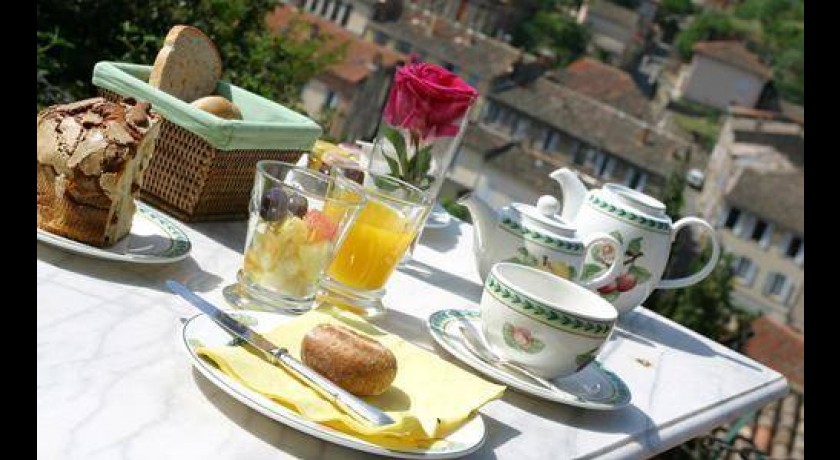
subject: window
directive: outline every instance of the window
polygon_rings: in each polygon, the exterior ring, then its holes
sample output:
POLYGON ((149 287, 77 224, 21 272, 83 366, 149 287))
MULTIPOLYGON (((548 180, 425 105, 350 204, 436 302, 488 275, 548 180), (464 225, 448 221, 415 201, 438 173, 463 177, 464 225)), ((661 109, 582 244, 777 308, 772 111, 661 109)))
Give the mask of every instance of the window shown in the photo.
POLYGON ((321 6, 319 15, 320 15, 325 18, 328 7, 330 7, 332 3, 330 0, 324 0, 321 6))
POLYGON ((576 142, 573 148, 573 163, 579 166, 583 165, 585 161, 587 153, 587 149, 582 146, 579 142, 576 142))
POLYGON ((793 284, 789 278, 783 274, 778 272, 772 272, 768 274, 763 290, 764 295, 773 297, 781 303, 786 305, 789 301, 794 288, 793 284))
POLYGON ((525 138, 527 134, 530 123, 530 121, 524 117, 518 117, 511 131, 511 135, 512 139, 517 140, 521 140, 525 138))
POLYGON ((337 22, 344 16, 344 11, 348 6, 342 2, 337 2, 335 8, 334 8, 330 17, 330 21, 337 22))
POLYGON ((741 211, 737 208, 732 207, 729 211, 724 225, 726 228, 733 229, 737 223, 741 215, 741 211))
POLYGON ((345 5, 344 11, 342 17, 341 15, 340 23, 342 26, 346 26, 353 8, 353 5, 345 5))
POLYGON ((489 124, 496 122, 499 117, 500 111, 499 106, 492 102, 488 102, 485 110, 484 121, 489 124))
POLYGON ((330 109, 335 108, 338 104, 340 97, 333 91, 329 89, 322 105, 322 110, 330 109))
POLYGON ((559 136, 557 132, 548 128, 546 132, 543 143, 543 150, 547 152, 551 152, 556 151, 557 145, 559 141, 559 136))
POLYGON ((757 220, 757 221, 754 227, 751 235, 751 239, 758 242, 762 240, 767 229, 769 225, 765 221, 761 220, 757 220))
POLYGON ((732 263, 733 275, 743 284, 748 286, 753 283, 757 270, 757 265, 748 257, 741 256, 734 259, 732 263))
POLYGON ((803 240, 799 237, 793 237, 788 244, 785 253, 786 256, 792 258, 796 257, 803 245, 803 240))
POLYGON ((646 184, 647 178, 647 174, 642 171, 632 167, 628 167, 628 172, 625 181, 625 185, 635 190, 639 191, 643 191, 646 184))

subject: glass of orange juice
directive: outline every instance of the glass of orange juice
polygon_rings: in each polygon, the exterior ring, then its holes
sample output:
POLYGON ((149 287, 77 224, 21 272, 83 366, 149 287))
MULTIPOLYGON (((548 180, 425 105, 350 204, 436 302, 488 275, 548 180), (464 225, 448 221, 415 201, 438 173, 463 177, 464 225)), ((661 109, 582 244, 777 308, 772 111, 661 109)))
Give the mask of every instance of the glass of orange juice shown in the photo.
MULTIPOLYGON (((381 300, 385 293, 385 285, 397 266, 431 210, 431 199, 421 189, 393 177, 364 170, 362 183, 367 201, 352 224, 338 249, 321 282, 322 291, 320 299, 365 316, 377 316, 385 311, 381 300)), ((347 173, 342 168, 332 167, 331 175, 343 176, 347 173)))

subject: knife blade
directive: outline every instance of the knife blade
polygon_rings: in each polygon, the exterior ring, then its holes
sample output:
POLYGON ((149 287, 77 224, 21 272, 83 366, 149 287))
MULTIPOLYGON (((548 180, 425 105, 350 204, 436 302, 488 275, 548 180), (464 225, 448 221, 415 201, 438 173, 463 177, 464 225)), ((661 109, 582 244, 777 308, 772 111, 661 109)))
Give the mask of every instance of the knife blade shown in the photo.
POLYGON ((287 349, 277 346, 259 334, 194 293, 190 289, 175 280, 167 280, 166 284, 169 289, 196 307, 222 327, 234 335, 243 339, 261 351, 269 362, 275 365, 280 364, 301 376, 313 386, 330 396, 333 400, 374 425, 381 426, 394 423, 393 419, 375 406, 369 404, 348 392, 290 355, 287 349))

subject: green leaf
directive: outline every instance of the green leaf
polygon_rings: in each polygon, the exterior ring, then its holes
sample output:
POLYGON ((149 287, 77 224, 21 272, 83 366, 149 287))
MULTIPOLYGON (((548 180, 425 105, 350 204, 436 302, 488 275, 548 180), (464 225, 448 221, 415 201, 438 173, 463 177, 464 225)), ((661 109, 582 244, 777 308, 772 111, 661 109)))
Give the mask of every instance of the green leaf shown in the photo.
POLYGON ((581 279, 585 281, 592 278, 603 270, 602 266, 595 264, 589 263, 584 265, 582 274, 581 279))
POLYGON ((650 272, 644 268, 636 265, 632 265, 629 269, 628 272, 636 278, 637 284, 641 284, 648 281, 652 276, 650 272))
POLYGON ((601 297, 606 300, 611 302, 618 298, 621 292, 615 291, 607 294, 601 294, 601 297))
POLYGON ((392 175, 396 177, 400 177, 400 169, 398 164, 396 160, 390 157, 383 152, 382 151, 382 155, 385 159, 388 164, 392 175))
POLYGON ((416 177, 422 177, 428 175, 429 170, 431 163, 431 153, 432 145, 427 145, 418 151, 413 159, 416 159, 415 170, 416 177))
POLYGON ((642 237, 639 237, 632 239, 628 245, 627 249, 627 253, 628 252, 634 255, 637 254, 641 253, 642 237))
POLYGON ((614 232, 610 232, 610 235, 614 237, 619 243, 623 245, 623 238, 619 231, 612 231, 614 232))
POLYGON ((405 140, 399 131, 389 126, 385 125, 382 128, 387 139, 391 142, 395 149, 397 154, 397 158, 402 169, 399 172, 403 174, 408 174, 408 165, 407 152, 405 140))
POLYGON ((393 177, 393 175, 388 176, 379 176, 374 179, 374 183, 377 188, 388 191, 393 191, 400 187, 398 184, 392 180, 389 180, 389 177, 393 177))

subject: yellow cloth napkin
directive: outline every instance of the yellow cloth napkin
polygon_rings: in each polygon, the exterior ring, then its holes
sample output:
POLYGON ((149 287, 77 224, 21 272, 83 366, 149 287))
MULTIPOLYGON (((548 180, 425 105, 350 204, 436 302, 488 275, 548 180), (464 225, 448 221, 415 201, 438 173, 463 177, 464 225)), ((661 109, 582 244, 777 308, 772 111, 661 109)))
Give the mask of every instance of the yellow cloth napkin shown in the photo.
POLYGON ((431 447, 435 442, 458 428, 482 405, 501 396, 505 388, 473 375, 394 335, 385 332, 352 313, 330 306, 324 306, 280 326, 265 335, 273 343, 287 348, 293 356, 300 358, 300 344, 305 334, 320 323, 339 324, 376 340, 393 352, 397 359, 398 371, 392 386, 382 395, 363 398, 395 418, 396 423, 382 427, 373 426, 355 418, 281 367, 272 365, 242 346, 198 347, 197 353, 213 362, 225 373, 248 387, 269 397, 306 418, 387 448, 431 447))

